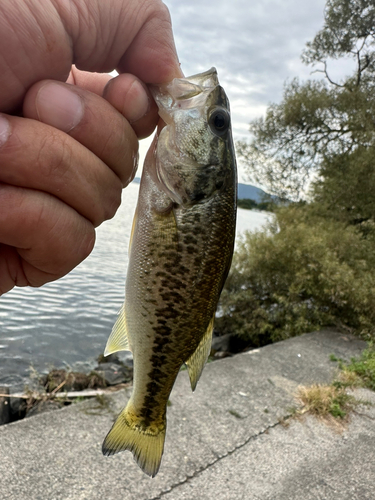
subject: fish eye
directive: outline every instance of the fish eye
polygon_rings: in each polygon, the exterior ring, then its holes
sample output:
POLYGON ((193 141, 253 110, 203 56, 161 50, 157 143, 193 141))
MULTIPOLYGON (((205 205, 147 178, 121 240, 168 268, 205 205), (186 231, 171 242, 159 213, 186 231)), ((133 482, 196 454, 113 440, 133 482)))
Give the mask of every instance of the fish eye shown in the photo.
POLYGON ((212 112, 209 117, 209 124, 212 131, 215 135, 223 136, 229 128, 230 124, 230 117, 229 113, 226 109, 222 108, 215 108, 212 112))

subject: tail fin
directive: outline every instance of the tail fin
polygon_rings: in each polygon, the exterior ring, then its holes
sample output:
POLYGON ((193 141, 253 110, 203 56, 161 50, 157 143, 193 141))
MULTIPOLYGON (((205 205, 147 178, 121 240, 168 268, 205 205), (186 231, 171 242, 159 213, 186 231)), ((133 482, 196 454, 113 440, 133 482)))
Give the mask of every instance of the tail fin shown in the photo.
POLYGON ((123 451, 128 450, 133 453, 134 459, 142 470, 147 474, 152 477, 156 475, 159 469, 163 452, 166 427, 166 421, 164 416, 164 423, 158 426, 154 424, 148 427, 142 426, 138 418, 126 407, 120 414, 103 442, 102 449, 103 454, 108 456, 123 451))

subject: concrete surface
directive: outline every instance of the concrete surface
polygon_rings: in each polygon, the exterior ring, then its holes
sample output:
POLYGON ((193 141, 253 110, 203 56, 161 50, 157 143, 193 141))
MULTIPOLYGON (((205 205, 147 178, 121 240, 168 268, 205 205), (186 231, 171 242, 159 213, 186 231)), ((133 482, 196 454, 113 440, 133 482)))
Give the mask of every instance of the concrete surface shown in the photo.
POLYGON ((374 406, 360 405, 344 432, 337 432, 310 416, 301 421, 292 419, 287 427, 282 420, 290 414, 290 407, 295 404, 294 393, 299 384, 324 383, 333 380, 337 367, 329 358, 330 353, 345 359, 358 355, 366 345, 358 339, 329 330, 323 330, 211 363, 206 366, 195 393, 191 393, 187 372, 181 372, 171 395, 171 405, 168 409, 168 427, 163 461, 158 475, 153 480, 141 472, 128 452, 108 458, 101 455, 101 444, 114 418, 128 400, 130 388, 111 395, 104 406, 95 401, 88 401, 0 427, 0 500, 26 499, 31 500, 158 500, 207 500, 292 500, 296 499, 347 500, 375 500, 375 394, 368 390, 355 391, 362 399, 374 402, 374 406))

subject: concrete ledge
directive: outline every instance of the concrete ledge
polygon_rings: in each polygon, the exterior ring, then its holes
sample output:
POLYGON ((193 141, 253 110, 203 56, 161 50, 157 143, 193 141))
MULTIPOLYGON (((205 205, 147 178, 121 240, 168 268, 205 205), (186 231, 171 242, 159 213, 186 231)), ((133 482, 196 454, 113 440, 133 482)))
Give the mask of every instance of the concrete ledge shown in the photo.
MULTIPOLYGON (((316 420, 308 418, 303 422, 295 421, 286 429, 280 423, 294 403, 294 392, 298 385, 331 382, 337 366, 329 360, 330 353, 347 360, 360 353, 366 344, 354 337, 329 330, 307 334, 254 351, 211 363, 206 366, 196 391, 192 395, 186 371, 181 372, 171 395, 171 405, 168 409, 168 429, 162 466, 156 478, 150 479, 134 464, 131 453, 126 453, 108 458, 101 455, 101 444, 115 416, 125 404, 130 393, 128 389, 110 396, 104 406, 95 401, 89 401, 0 427, 0 486, 2 499, 52 500, 57 499, 155 500, 163 497, 167 500, 189 499, 248 499, 291 500, 295 498, 337 500, 373 499, 375 483, 375 415, 373 407, 363 407, 343 434, 337 434, 316 420)), ((373 392, 366 391, 365 398, 375 401, 373 392)))

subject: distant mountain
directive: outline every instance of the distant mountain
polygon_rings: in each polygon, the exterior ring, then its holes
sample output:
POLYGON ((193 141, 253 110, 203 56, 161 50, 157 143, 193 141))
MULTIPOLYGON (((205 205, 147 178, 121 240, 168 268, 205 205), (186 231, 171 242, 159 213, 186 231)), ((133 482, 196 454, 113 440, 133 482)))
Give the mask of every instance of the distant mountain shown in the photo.
MULTIPOLYGON (((261 189, 251 185, 240 183, 238 183, 238 199, 251 199, 258 203, 260 203, 267 194, 266 192, 261 189)), ((136 176, 132 182, 136 184, 140 184, 140 178, 136 176)))
POLYGON ((240 183, 238 183, 238 198, 241 199, 251 199, 257 202, 258 203, 262 201, 265 196, 267 196, 267 193, 261 189, 251 185, 240 183))

